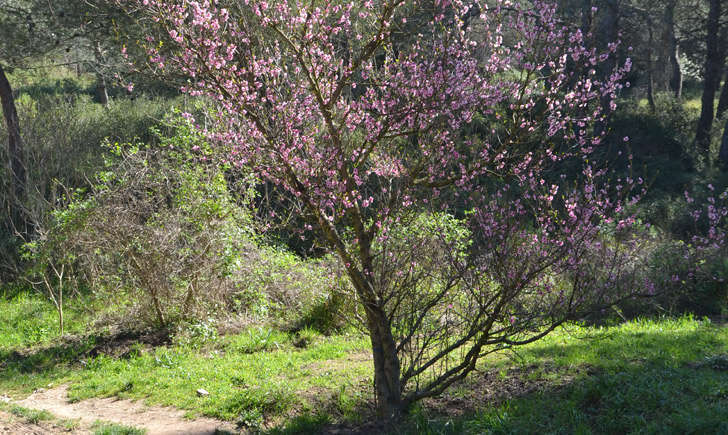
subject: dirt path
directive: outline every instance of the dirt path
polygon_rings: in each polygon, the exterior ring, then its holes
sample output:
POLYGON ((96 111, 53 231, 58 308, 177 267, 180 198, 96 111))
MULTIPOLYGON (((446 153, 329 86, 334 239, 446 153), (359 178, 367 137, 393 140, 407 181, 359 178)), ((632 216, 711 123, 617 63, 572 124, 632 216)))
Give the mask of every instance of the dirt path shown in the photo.
POLYGON ((0 410, 0 435, 46 435, 50 433, 60 433, 60 428, 52 427, 48 425, 34 424, 24 422, 19 418, 0 410))
MULTIPOLYGON (((112 398, 96 399, 91 399, 73 403, 69 402, 67 396, 68 386, 62 386, 53 389, 45 390, 39 390, 23 400, 14 402, 23 407, 47 411, 59 418, 80 420, 80 427, 88 427, 98 420, 146 429, 148 435, 204 435, 220 433, 236 433, 232 425, 214 419, 204 418, 193 420, 184 419, 184 411, 173 408, 163 407, 149 407, 140 402, 112 398)), ((33 432, 30 427, 26 428, 18 427, 19 431, 2 432, 4 426, 20 423, 4 423, 5 419, 0 416, 0 433, 25 433, 32 434, 49 432, 33 432)))

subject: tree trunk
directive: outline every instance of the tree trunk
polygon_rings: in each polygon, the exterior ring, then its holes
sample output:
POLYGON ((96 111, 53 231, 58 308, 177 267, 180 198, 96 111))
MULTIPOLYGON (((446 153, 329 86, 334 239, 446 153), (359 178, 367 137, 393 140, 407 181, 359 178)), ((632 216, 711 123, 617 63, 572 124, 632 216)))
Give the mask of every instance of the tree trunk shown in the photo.
MULTIPOLYGON (((600 11, 604 13, 599 22, 598 27, 597 44, 600 49, 606 50, 609 44, 619 40, 619 19, 620 15, 619 0, 606 0, 598 3, 602 4, 600 11)), ((606 95, 601 98, 601 106, 604 120, 600 121, 595 124, 595 135, 599 136, 606 133, 606 126, 611 115, 612 110, 611 105, 611 95, 606 95)), ((611 54, 607 60, 602 63, 600 70, 600 74, 602 78, 607 78, 613 73, 617 66, 616 54, 611 54)))
POLYGON ((670 86, 675 98, 679 99, 682 98, 683 79, 683 75, 679 61, 679 46, 675 37, 674 42, 673 49, 671 55, 671 59, 672 73, 670 82, 670 86))
POLYGON ((400 363, 390 325, 384 312, 380 307, 368 307, 367 312, 367 322, 371 340, 375 375, 374 379, 377 410, 379 417, 388 420, 394 420, 404 413, 400 380, 400 363))
POLYGON ((682 97, 683 76, 679 61, 679 46, 675 31, 675 23, 674 16, 676 5, 676 0, 672 0, 667 4, 664 15, 663 22, 664 28, 663 41, 669 53, 669 67, 670 71, 669 88, 677 99, 682 97))
MULTIPOLYGON (((12 194, 14 195, 15 205, 24 198, 25 194, 27 177, 24 162, 24 152, 22 138, 20 134, 19 121, 11 86, 1 65, 0 68, 0 100, 9 137, 8 148, 12 181, 12 194)), ((14 215, 19 215, 19 213, 14 213, 14 215)))
POLYGON ((63 301, 63 275, 61 274, 59 281, 59 287, 58 304, 59 328, 61 337, 64 333, 64 324, 63 301))
POLYGON ((722 170, 728 171, 728 118, 727 120, 724 129, 719 154, 719 158, 721 165, 722 170))
POLYGON ((654 75, 653 47, 654 43, 652 23, 649 19, 647 24, 648 28, 649 37, 648 48, 648 57, 647 64, 648 72, 647 95, 648 102, 651 112, 655 114, 656 108, 654 97, 654 75))
POLYGON ((591 32, 592 28, 593 15, 592 6, 593 8, 592 0, 582 0, 581 7, 581 30, 585 38, 591 32))
POLYGON ((372 354, 374 361, 374 390, 379 418, 391 421, 401 416, 404 412, 400 379, 400 364, 397 349, 392 332, 391 326, 383 309, 374 305, 366 305, 367 326, 372 344, 372 354))
POLYGON ((107 106, 108 102, 108 95, 106 83, 105 78, 102 72, 101 68, 103 64, 103 54, 100 41, 96 41, 94 45, 94 54, 97 65, 96 66, 96 74, 97 78, 96 93, 97 99, 103 106, 107 106))
POLYGON ((96 95, 98 102, 104 106, 108 106, 108 95, 106 83, 105 79, 102 74, 97 74, 96 95))
POLYGON ((706 44, 707 48, 706 59, 704 67, 704 83, 703 92, 701 100, 701 111, 696 134, 695 142, 707 165, 710 165, 710 134, 714 117, 714 102, 724 61, 719 41, 719 20, 721 12, 721 0, 710 0, 710 7, 707 25, 707 31, 706 44))
POLYGON ((723 115, 728 111, 728 66, 725 69, 725 78, 722 89, 719 99, 719 102, 717 107, 716 116, 717 119, 722 119, 723 115))

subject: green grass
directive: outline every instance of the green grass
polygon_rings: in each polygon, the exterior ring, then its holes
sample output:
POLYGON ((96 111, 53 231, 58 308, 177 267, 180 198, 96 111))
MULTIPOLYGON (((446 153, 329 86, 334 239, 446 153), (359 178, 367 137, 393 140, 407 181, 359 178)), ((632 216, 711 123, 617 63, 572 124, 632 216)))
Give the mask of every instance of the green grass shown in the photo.
POLYGON ((262 332, 256 328, 221 340, 202 351, 181 347, 162 347, 127 360, 102 356, 89 361, 86 369, 71 376, 73 384, 69 392, 71 400, 80 400, 91 397, 112 396, 135 399, 144 398, 150 403, 173 406, 209 416, 227 420, 241 420, 252 426, 265 416, 269 418, 281 415, 293 409, 310 409, 314 405, 305 392, 344 385, 370 373, 367 362, 336 364, 340 369, 328 370, 327 365, 347 358, 350 354, 365 351, 367 342, 358 336, 318 337, 303 350, 292 345, 297 338, 290 334, 262 332), (210 396, 199 397, 195 391, 200 388, 207 390, 210 396))
POLYGON ((54 305, 44 296, 28 291, 4 293, 0 289, 0 386, 0 390, 4 390, 11 394, 27 394, 38 388, 66 380, 73 371, 73 365, 81 354, 92 347, 94 339, 90 337, 73 338, 74 334, 81 336, 87 332, 88 315, 83 308, 87 301, 82 298, 72 300, 64 307, 66 336, 60 337, 54 305))
POLYGON ((492 365, 496 367, 531 367, 530 380, 546 380, 547 387, 520 397, 514 397, 456 418, 433 415, 425 409, 418 408, 404 432, 409 433, 650 433, 728 433, 728 329, 686 317, 681 319, 641 320, 610 328, 569 328, 523 349, 514 360, 501 359, 492 365))
POLYGON ((122 425, 114 423, 110 423, 97 421, 92 425, 93 435, 142 435, 147 434, 145 430, 129 426, 122 425))
MULTIPOLYGON (((0 351, 11 349, 19 349, 53 342, 59 336, 58 317, 54 305, 47 299, 39 295, 25 291, 21 291, 15 294, 3 295, 4 290, 0 289, 0 312, 3 316, 0 320, 0 351)), ((85 302, 84 300, 77 300, 64 306, 65 334, 78 334, 84 332, 88 321, 88 316, 82 308, 85 302)))
POLYGON ((351 401, 359 395, 347 393, 348 387, 354 388, 360 380, 370 375, 370 362, 360 355, 368 350, 368 340, 358 334, 345 334, 327 337, 310 330, 288 333, 264 327, 252 327, 238 334, 219 338, 194 348, 180 344, 151 348, 135 345, 124 359, 101 355, 92 358, 87 355, 98 340, 92 336, 68 341, 54 339, 54 333, 49 332, 36 339, 29 339, 15 329, 24 310, 33 312, 24 322, 26 331, 52 327, 52 306, 37 296, 22 294, 0 303, 12 315, 0 318, 0 342, 9 344, 0 347, 0 390, 18 398, 38 388, 65 383, 71 383, 70 400, 114 396, 133 399, 144 399, 151 404, 175 406, 189 411, 190 418, 200 414, 254 426, 294 411, 305 413, 323 404, 342 407, 342 413, 353 410, 351 401), (209 396, 200 397, 195 393, 200 387, 210 392, 209 396))
POLYGON ((21 418, 27 422, 33 424, 37 424, 43 421, 50 421, 56 418, 50 413, 48 411, 31 409, 23 407, 16 405, 10 405, 9 412, 14 415, 21 418))
MULTIPOLYGON (((410 418, 395 432, 417 433, 728 433, 728 328, 689 317, 677 319, 640 320, 605 328, 572 325, 520 350, 516 353, 495 355, 481 362, 480 369, 488 375, 476 375, 449 390, 442 400, 450 405, 438 409, 427 402, 414 409, 410 418), (514 379, 537 387, 509 393, 505 385, 514 379), (497 394, 493 397, 480 397, 483 378, 497 394)), ((137 345, 123 357, 100 355, 91 359, 86 352, 94 346, 94 337, 58 344, 52 339, 28 339, 7 324, 18 324, 18 315, 0 317, 0 390, 19 397, 47 384, 70 383, 70 400, 112 396, 144 400, 150 404, 174 406, 188 411, 188 416, 205 415, 239 423, 250 428, 272 428, 273 433, 312 433, 324 425, 341 421, 358 422, 371 406, 371 364, 366 337, 352 333, 326 337, 310 330, 288 333, 265 327, 253 327, 233 335, 214 338, 194 348, 177 344, 153 348, 137 345), (196 392, 201 387, 210 393, 201 397, 196 392)), ((12 314, 35 309, 34 321, 27 320, 26 332, 46 321, 44 304, 27 295, 0 302, 12 314)))

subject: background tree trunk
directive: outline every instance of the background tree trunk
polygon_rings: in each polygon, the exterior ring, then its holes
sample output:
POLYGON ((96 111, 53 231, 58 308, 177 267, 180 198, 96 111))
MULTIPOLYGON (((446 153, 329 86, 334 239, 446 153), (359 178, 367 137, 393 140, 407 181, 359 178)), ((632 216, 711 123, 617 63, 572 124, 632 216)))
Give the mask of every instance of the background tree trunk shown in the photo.
POLYGON ((108 95, 106 83, 105 78, 101 74, 97 74, 96 95, 98 102, 104 106, 108 106, 108 95))
MULTIPOLYGON (((619 0, 605 0, 599 3, 600 7, 599 11, 604 15, 598 20, 597 45, 601 50, 605 50, 609 44, 620 39, 619 30, 619 21, 620 15, 619 0)), ((601 98, 601 106, 605 120, 595 123, 595 134, 598 136, 606 133, 606 126, 611 116, 611 98, 608 94, 601 98)), ((607 78, 612 74, 617 66, 617 56, 611 55, 607 60, 602 63, 600 70, 600 74, 602 78, 607 78)))
POLYGON ((648 26, 649 39, 647 55, 648 56, 647 63, 648 72, 647 95, 648 102, 651 112, 655 113, 656 109, 654 97, 654 93, 655 79, 654 80, 655 72, 654 73, 655 68, 653 58, 653 45, 654 41, 653 34, 653 28, 651 20, 648 20, 647 26, 648 26))
POLYGON ((96 91, 97 100, 104 106, 107 106, 108 102, 108 95, 105 77, 102 72, 103 58, 103 54, 100 41, 96 41, 94 45, 94 54, 97 65, 96 66, 96 74, 97 78, 96 91))
POLYGON ((11 86, 1 65, 0 67, 0 100, 9 137, 8 146, 8 151, 12 182, 12 193, 14 196, 14 206, 25 197, 26 185, 27 177, 24 162, 24 152, 22 138, 20 134, 19 122, 13 94, 11 86))
POLYGON ((672 73, 670 83, 670 87, 676 99, 682 98, 683 80, 684 82, 683 75, 679 61, 679 46, 675 37, 672 49, 670 62, 672 67, 672 73))
POLYGON ((703 92, 701 100, 701 112, 698 124, 695 141, 699 151, 703 156, 707 165, 710 165, 710 136, 713 120, 714 122, 714 105, 715 95, 717 91, 724 61, 723 50, 720 46, 719 37, 719 29, 720 25, 719 21, 721 13, 721 0, 710 0, 710 7, 707 24, 706 48, 707 46, 706 58, 704 68, 704 83, 703 92))
POLYGON ((728 110, 728 67, 724 67, 725 71, 725 78, 719 100, 716 112, 716 118, 721 120, 723 116, 728 110))
POLYGON ((727 120, 724 129, 720 149, 719 154, 719 158, 721 165, 722 170, 728 171, 728 118, 727 120))
POLYGON ((585 38, 591 32, 592 28, 593 15, 592 6, 592 0, 582 0, 581 7, 581 30, 585 38))
POLYGON ((676 0, 671 0, 666 6, 663 18, 663 24, 664 28, 663 41, 667 48, 669 53, 669 67, 670 71, 669 78, 669 88, 677 99, 682 97, 683 76, 679 61, 679 44, 676 36, 675 27, 675 16, 676 0))

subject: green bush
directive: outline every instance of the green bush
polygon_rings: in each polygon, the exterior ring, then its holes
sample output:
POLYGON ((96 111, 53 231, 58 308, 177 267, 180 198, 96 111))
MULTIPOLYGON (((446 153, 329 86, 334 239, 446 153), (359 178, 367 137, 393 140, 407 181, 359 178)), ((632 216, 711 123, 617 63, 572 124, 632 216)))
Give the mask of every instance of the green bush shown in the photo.
MULTIPOLYGON (((165 100, 141 97, 134 100, 115 100, 106 108, 94 103, 85 95, 41 95, 36 98, 28 94, 21 94, 17 101, 20 126, 25 148, 25 163, 28 178, 27 195, 21 202, 23 213, 24 226, 32 232, 35 227, 48 225, 51 210, 63 204, 71 190, 89 187, 89 179, 104 165, 102 144, 106 138, 116 142, 126 142, 138 139, 152 144, 157 138, 150 133, 150 127, 158 124, 173 102, 165 100)), ((12 227, 8 212, 19 204, 11 204, 9 168, 4 163, 0 169, 0 281, 13 280, 22 268, 18 253, 23 242, 15 232, 20 227, 17 222, 12 227)), ((0 122, 0 143, 4 143, 7 137, 6 125, 0 122)), ((0 146, 0 160, 8 161, 7 146, 0 146)))
POLYGON ((95 297, 106 302, 108 313, 96 313, 110 322, 133 322, 137 325, 175 330, 180 341, 197 347, 215 339, 216 328, 224 323, 226 316, 240 316, 255 322, 272 321, 291 329, 311 328, 324 333, 331 333, 346 326, 344 312, 349 309, 340 293, 347 285, 336 262, 330 258, 305 260, 287 251, 266 245, 257 233, 252 203, 254 199, 254 180, 219 162, 224 149, 212 147, 190 122, 179 116, 157 128, 155 145, 109 144, 105 169, 97 172, 94 186, 87 192, 75 191, 66 205, 54 210, 49 225, 39 229, 37 239, 26 245, 27 258, 35 265, 29 270, 35 281, 50 284, 47 293, 52 294, 62 288, 59 279, 41 279, 62 266, 73 279, 72 286, 85 285, 91 289, 95 297))
POLYGON ((659 288, 652 305, 661 311, 672 314, 693 313, 700 315, 718 315, 724 313, 728 305, 728 254, 724 247, 699 251, 692 244, 677 240, 667 239, 661 241, 648 259, 648 278, 659 288))
POLYGON ((112 306, 125 308, 119 313, 148 325, 166 328, 179 321, 204 318, 208 312, 224 304, 233 284, 233 268, 243 249, 252 244, 251 213, 246 209, 247 197, 233 198, 221 169, 212 162, 212 149, 186 120, 175 119, 167 126, 176 133, 171 137, 159 136, 159 145, 109 145, 111 153, 106 170, 98 172, 90 194, 74 196, 68 206, 55 210, 50 227, 40 231, 38 239, 26 245, 30 257, 36 264, 32 271, 41 275, 49 269, 57 270, 64 264, 75 269, 77 275, 112 306))
POLYGON ((305 328, 310 328, 325 334, 336 332, 346 327, 348 315, 353 309, 353 303, 348 297, 349 285, 338 262, 331 257, 304 260, 297 255, 279 248, 259 244, 256 249, 248 249, 242 255, 236 270, 236 290, 233 296, 235 310, 245 314, 257 321, 272 320, 287 329, 299 330, 305 328))

